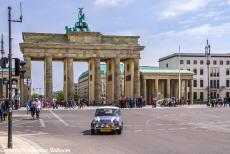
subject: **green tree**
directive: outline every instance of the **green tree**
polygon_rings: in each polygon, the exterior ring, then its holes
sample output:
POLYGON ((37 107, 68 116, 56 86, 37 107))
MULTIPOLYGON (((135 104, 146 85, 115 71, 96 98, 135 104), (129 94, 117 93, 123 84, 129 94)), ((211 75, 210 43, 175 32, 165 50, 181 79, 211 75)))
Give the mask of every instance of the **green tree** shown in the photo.
POLYGON ((63 91, 59 91, 55 93, 53 97, 56 99, 58 100, 56 101, 63 101, 64 99, 64 95, 63 91))
POLYGON ((31 99, 38 98, 39 98, 40 95, 36 93, 33 93, 31 97, 33 98, 31 99))
POLYGON ((78 101, 80 98, 80 96, 76 95, 74 95, 74 101, 78 101))

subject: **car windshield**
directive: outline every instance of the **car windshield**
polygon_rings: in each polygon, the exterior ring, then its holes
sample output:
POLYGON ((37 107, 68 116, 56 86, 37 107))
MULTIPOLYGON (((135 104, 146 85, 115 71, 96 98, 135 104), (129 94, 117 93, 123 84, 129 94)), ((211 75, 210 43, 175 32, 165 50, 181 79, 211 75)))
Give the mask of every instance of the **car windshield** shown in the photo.
POLYGON ((117 111, 117 109, 97 109, 95 115, 96 116, 115 116, 117 111))

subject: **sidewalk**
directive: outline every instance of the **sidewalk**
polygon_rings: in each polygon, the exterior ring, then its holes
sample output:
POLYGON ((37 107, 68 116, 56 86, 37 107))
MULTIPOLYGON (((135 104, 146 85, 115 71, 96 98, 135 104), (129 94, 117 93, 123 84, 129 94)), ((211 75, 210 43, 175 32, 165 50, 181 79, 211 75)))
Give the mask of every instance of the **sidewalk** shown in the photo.
POLYGON ((7 137, 6 135, 4 136, 0 136, 0 154, 48 154, 48 152, 40 147, 35 143, 31 141, 21 137, 13 137, 13 149, 8 149, 7 146, 7 137))

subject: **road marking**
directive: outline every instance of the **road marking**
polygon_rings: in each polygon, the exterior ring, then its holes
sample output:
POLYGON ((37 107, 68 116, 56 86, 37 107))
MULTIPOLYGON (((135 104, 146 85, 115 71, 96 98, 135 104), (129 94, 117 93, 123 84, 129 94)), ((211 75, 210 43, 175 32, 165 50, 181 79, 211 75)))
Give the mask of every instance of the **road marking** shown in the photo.
POLYGON ((180 130, 184 130, 188 128, 179 128, 180 130))
POLYGON ((62 123, 66 126, 68 127, 70 125, 67 123, 56 114, 51 110, 49 110, 51 114, 55 117, 62 123))
POLYGON ((36 120, 33 120, 29 121, 20 123, 14 124, 14 126, 23 125, 28 123, 32 123, 36 120))
POLYGON ((45 123, 43 119, 39 119, 41 126, 42 127, 46 127, 45 123))
POLYGON ((49 133, 37 133, 31 134, 33 133, 29 134, 30 133, 26 134, 22 134, 16 135, 14 136, 21 137, 26 136, 30 136, 43 135, 47 135, 49 133))

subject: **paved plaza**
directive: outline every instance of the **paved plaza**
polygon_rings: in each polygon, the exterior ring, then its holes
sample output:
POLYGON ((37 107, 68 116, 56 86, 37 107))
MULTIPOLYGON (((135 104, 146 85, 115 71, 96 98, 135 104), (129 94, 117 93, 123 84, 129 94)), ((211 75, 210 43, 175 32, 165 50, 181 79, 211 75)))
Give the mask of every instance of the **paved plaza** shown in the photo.
MULTIPOLYGON (((26 114, 26 110, 14 111, 13 123, 14 127, 13 131, 14 137, 14 145, 20 148, 20 144, 27 145, 29 150, 38 149, 33 153, 48 153, 54 153, 55 151, 61 153, 103 153, 136 154, 143 153, 148 154, 159 153, 164 154, 168 153, 173 154, 215 154, 219 153, 224 154, 230 154, 230 148, 229 144, 230 134, 230 121, 229 117, 230 113, 230 108, 226 107, 227 108, 185 107, 183 108, 161 108, 153 109, 149 108, 141 109, 126 109, 122 110, 124 121, 124 130, 121 135, 104 134, 96 135, 90 135, 90 125, 95 109, 81 110, 44 110, 42 111, 40 120, 30 120, 30 116, 26 114)), ((2 142, 3 138, 7 136, 7 128, 6 123, 0 124, 0 143, 2 144, 7 141, 2 142)))

